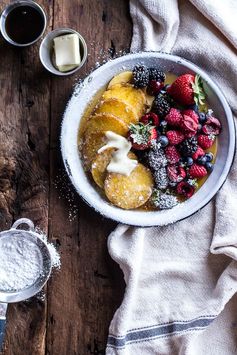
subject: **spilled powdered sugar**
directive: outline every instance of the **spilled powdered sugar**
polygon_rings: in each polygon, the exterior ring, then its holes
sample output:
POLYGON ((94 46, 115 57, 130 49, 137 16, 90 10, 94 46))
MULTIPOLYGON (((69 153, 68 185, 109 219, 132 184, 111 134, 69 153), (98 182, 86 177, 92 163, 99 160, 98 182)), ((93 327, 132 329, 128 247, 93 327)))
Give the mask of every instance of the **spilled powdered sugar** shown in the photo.
POLYGON ((55 269, 60 269, 61 265, 61 261, 60 256, 54 244, 53 243, 48 241, 47 238, 46 234, 38 227, 36 227, 35 230, 36 234, 37 232, 38 234, 46 244, 48 248, 51 258, 52 268, 55 269))

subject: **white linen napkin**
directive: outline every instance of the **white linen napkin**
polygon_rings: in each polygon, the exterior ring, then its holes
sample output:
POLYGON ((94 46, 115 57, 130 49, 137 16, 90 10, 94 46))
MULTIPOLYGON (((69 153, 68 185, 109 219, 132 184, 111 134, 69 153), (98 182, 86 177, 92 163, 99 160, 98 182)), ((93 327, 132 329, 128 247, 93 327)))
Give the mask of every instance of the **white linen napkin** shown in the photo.
MULTIPOLYGON (((237 354, 237 298, 235 294, 237 290, 237 163, 235 161, 228 179, 214 200, 199 212, 185 220, 165 227, 147 228, 137 228, 121 225, 109 236, 108 246, 111 257, 119 264, 124 274, 126 289, 122 304, 116 312, 110 326, 106 355, 146 355, 150 354, 169 355, 231 355, 237 354)), ((182 0, 130 0, 130 8, 133 26, 132 50, 153 50, 170 52, 188 59, 200 66, 218 83, 225 95, 232 109, 236 120, 237 112, 237 50, 237 0, 182 0)))

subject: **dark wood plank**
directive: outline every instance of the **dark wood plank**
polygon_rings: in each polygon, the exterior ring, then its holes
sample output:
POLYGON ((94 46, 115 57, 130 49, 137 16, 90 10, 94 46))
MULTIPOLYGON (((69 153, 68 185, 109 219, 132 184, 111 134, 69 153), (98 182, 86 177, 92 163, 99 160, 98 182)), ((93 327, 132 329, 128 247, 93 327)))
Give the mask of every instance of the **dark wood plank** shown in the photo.
MULTIPOLYGON (((62 168, 61 158, 58 149, 58 138, 63 110, 72 90, 77 75, 66 79, 58 78, 53 79, 52 87, 51 158, 50 156, 51 176, 50 203, 50 235, 52 239, 59 247, 62 257, 62 269, 51 279, 48 290, 47 355, 66 354, 104 354, 109 323, 115 310, 121 301, 124 287, 122 276, 117 265, 114 264, 108 255, 106 243, 109 232, 115 227, 115 223, 102 218, 82 202, 79 197, 70 190, 65 179, 60 172, 62 168), (78 207, 75 219, 70 222, 68 218, 74 204, 78 207)), ((77 29, 85 38, 89 48, 89 55, 86 67, 80 74, 82 76, 94 66, 102 49, 106 51, 111 48, 110 53, 128 48, 130 44, 131 28, 127 1, 103 0, 84 1, 71 0, 70 3, 61 0, 54 3, 54 27, 67 26, 77 29)))
MULTIPOLYGON (((108 233, 114 228, 115 224, 102 218, 85 205, 69 186, 62 168, 58 142, 62 113, 72 90, 72 86, 80 76, 76 75, 64 79, 50 76, 41 66, 38 56, 38 44, 22 50, 10 46, 1 39, 0 46, 1 59, 0 80, 1 93, 0 106, 0 228, 7 229, 17 217, 25 216, 30 218, 47 232, 49 219, 49 231, 51 238, 59 248, 62 254, 62 270, 54 274, 48 285, 48 309, 45 301, 36 298, 9 307, 6 340, 3 354, 25 355, 52 354, 103 354, 105 346, 109 323, 115 310, 120 303, 123 291, 123 283, 122 276, 118 268, 108 256, 106 242, 108 233)), ((115 51, 123 50, 129 48, 131 33, 131 24, 128 14, 128 4, 125 0, 118 2, 114 0, 72 1, 41 1, 48 14, 49 24, 48 28, 66 26, 78 29, 86 39, 90 53, 87 64, 80 74, 82 76, 95 65, 102 48, 113 56, 115 51)), ((1 1, 2 8, 8 1, 1 1)))
MULTIPOLYGON (((43 69, 39 60, 38 53, 39 43, 30 47, 23 49, 16 48, 9 45, 1 38, 0 47, 0 54, 1 58, 0 75, 1 94, 0 99, 0 195, 0 224, 1 230, 10 227, 13 221, 22 216, 30 218, 46 232, 48 228, 48 202, 49 180, 49 145, 50 79, 43 69)), ((46 302, 40 300, 35 297, 29 301, 9 306, 6 339, 3 354, 14 354, 18 355, 25 354, 44 354, 45 346, 46 302)), ((41 1, 48 13, 49 27, 51 27, 51 9, 48 1, 41 1)), ((1 1, 2 7, 10 1, 1 1)))

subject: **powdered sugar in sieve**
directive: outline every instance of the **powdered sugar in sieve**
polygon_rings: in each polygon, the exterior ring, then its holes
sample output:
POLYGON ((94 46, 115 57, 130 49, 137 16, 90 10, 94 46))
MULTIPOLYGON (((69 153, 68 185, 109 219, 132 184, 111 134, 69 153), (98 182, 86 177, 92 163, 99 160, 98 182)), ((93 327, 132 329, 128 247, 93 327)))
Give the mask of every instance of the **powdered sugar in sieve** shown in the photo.
POLYGON ((42 252, 37 244, 27 237, 23 238, 17 234, 11 237, 0 238, 0 290, 5 291, 18 291, 26 288, 34 284, 38 278, 42 276, 44 271, 43 268, 43 257, 42 252))

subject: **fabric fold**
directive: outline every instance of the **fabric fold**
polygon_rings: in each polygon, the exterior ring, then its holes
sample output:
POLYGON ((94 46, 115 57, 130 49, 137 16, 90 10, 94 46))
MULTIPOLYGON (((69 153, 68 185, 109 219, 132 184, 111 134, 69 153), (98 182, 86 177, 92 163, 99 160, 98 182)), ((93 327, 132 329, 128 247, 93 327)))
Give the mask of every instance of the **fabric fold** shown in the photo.
MULTIPOLYGON (((237 163, 235 158, 231 172, 223 187, 214 199, 203 209, 187 219, 168 226, 144 229, 119 225, 108 239, 109 253, 122 269, 126 283, 126 290, 122 304, 116 312, 110 326, 106 354, 111 355, 155 354, 162 355, 236 355, 237 337, 237 238, 237 163)), ((234 23, 237 10, 237 2, 232 0, 223 1, 201 0, 130 0, 130 9, 133 25, 132 50, 153 50, 170 52, 190 60, 207 72, 223 91, 230 105, 236 121, 237 107, 237 28, 234 23)))

